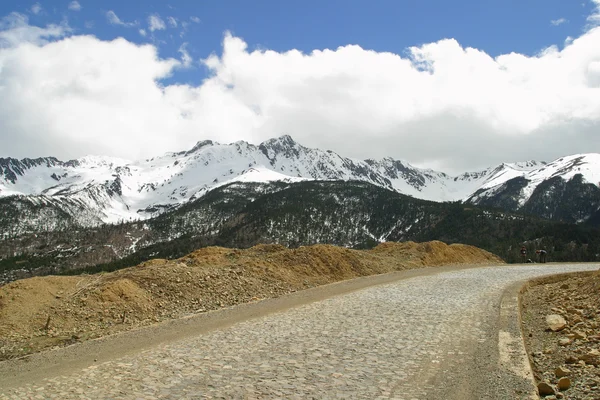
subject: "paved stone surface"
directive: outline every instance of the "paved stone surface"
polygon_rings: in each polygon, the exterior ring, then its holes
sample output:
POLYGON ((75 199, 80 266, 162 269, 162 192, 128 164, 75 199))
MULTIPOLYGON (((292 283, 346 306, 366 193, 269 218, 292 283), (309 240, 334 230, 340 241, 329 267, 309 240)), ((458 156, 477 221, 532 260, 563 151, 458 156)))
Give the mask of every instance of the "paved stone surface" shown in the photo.
POLYGON ((0 388, 0 399, 87 399, 116 398, 139 399, 211 398, 222 399, 351 399, 445 399, 457 396, 448 393, 461 393, 460 384, 467 381, 464 375, 476 373, 491 374, 494 370, 478 371, 471 366, 477 362, 478 346, 499 340, 490 332, 498 317, 499 302, 504 289, 518 281, 551 273, 598 269, 598 264, 546 266, 505 266, 463 270, 409 279, 386 285, 374 287, 237 324, 233 326, 90 367, 71 375, 56 377, 4 392, 0 388))

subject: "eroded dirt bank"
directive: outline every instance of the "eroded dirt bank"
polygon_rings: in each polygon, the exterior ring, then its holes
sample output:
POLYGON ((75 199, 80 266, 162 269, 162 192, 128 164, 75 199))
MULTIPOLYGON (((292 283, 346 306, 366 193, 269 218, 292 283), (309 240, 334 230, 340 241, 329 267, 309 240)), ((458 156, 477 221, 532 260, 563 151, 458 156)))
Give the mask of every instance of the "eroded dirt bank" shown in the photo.
POLYGON ((320 245, 289 249, 276 245, 261 245, 245 250, 219 248, 213 247, 201 249, 177 260, 152 260, 133 267, 111 273, 86 276, 64 277, 51 276, 26 279, 0 287, 0 359, 12 358, 49 348, 98 337, 187 315, 278 296, 295 291, 357 277, 431 266, 455 264, 470 264, 503 263, 500 259, 489 252, 470 246, 456 244, 449 246, 441 242, 408 243, 384 243, 369 251, 360 251, 326 245, 320 245))

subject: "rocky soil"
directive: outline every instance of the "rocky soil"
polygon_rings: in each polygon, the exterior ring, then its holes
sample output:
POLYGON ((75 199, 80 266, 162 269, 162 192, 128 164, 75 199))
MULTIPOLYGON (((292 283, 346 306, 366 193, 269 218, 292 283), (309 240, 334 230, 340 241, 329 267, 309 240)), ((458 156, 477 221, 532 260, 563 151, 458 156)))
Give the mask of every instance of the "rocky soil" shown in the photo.
POLYGON ((470 246, 455 244, 449 246, 441 242, 413 243, 396 243, 388 242, 365 252, 327 245, 320 245, 288 249, 279 245, 261 245, 245 250, 210 247, 201 249, 176 260, 152 260, 133 267, 110 273, 79 276, 51 276, 23 279, 0 287, 0 360, 21 356, 55 346, 61 346, 192 314, 273 297, 316 286, 357 277, 422 267, 455 264, 470 264, 503 263, 500 259, 489 252, 470 246))
POLYGON ((522 327, 526 344, 537 382, 540 396, 546 399, 577 399, 596 400, 600 399, 600 271, 589 274, 581 273, 543 279, 532 283, 522 296, 522 327))

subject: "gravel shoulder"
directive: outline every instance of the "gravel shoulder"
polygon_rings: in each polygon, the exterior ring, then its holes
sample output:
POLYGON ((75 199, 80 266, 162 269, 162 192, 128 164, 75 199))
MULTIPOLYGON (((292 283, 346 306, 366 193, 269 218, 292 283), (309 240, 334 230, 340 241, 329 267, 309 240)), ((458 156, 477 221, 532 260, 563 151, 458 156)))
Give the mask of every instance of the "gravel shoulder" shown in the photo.
POLYGON ((536 381, 540 388, 540 397, 580 400, 600 399, 600 271, 560 275, 539 279, 528 283, 524 289, 521 302, 522 310, 523 335, 536 381))

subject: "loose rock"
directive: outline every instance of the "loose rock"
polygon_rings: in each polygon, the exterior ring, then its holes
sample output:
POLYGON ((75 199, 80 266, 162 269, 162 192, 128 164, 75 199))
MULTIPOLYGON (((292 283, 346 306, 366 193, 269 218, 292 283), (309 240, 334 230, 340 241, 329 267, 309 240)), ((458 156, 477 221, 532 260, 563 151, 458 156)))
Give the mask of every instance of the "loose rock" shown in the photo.
POLYGON ((567 325, 566 321, 561 315, 555 314, 551 314, 546 317, 546 321, 549 329, 555 332, 563 330, 566 326, 567 325))
POLYGON ((596 349, 593 349, 586 354, 579 357, 579 360, 584 362, 589 365, 599 366, 600 364, 600 351, 596 349))
POLYGON ((562 346, 566 346, 572 343, 571 339, 567 338, 562 338, 560 339, 559 340, 559 345, 562 346))
POLYGON ((555 369, 555 374, 557 378, 561 378, 569 375, 571 372, 568 368, 564 367, 559 367, 555 369))
MULTIPOLYGON (((545 357, 531 357, 534 376, 537 382, 543 381, 555 387, 555 394, 543 398, 549 399, 554 397, 577 400, 600 400, 600 334, 600 315, 597 311, 600 303, 600 271, 589 274, 577 274, 559 278, 555 277, 537 281, 522 295, 522 317, 524 331, 530 335, 524 335, 527 351, 532 355, 539 351, 543 351, 545 357), (550 329, 547 319, 551 315, 561 315, 567 324, 560 331, 550 329), (590 385, 599 382, 595 387, 590 385)), ((557 324, 554 329, 559 329, 561 324, 557 324)), ((554 322, 561 320, 557 317, 554 322)))
POLYGON ((538 384, 537 389, 538 387, 538 393, 542 396, 548 396, 553 395, 556 393, 554 388, 548 383, 544 381, 543 381, 538 384))
POLYGON ((569 364, 576 364, 578 361, 577 357, 576 357, 573 355, 568 355, 565 360, 566 363, 569 364))
POLYGON ((576 339, 583 340, 587 339, 587 335, 585 333, 578 331, 574 331, 574 338, 576 339))
POLYGON ((571 382, 569 378, 567 377, 564 377, 560 378, 557 385, 559 390, 563 391, 569 389, 571 385, 571 382))

